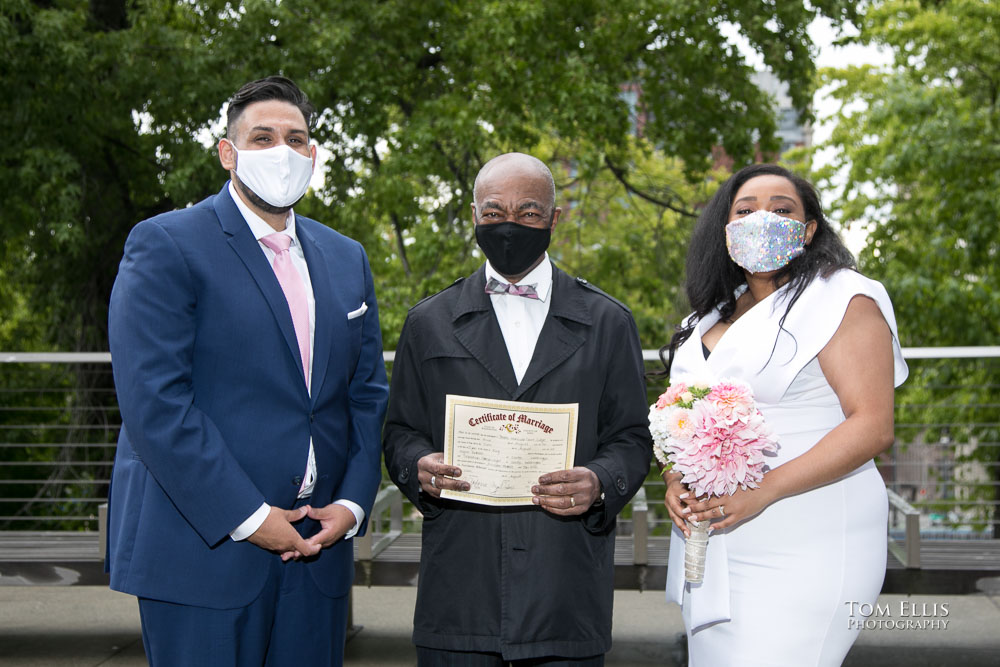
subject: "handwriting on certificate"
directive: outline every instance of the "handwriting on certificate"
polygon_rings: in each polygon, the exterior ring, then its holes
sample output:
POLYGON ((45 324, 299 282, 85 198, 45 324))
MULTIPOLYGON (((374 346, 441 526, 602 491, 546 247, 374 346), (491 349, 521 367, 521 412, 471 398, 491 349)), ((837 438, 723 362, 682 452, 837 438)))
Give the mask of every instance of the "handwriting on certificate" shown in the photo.
POLYGON ((550 404, 504 401, 453 395, 447 395, 444 447, 444 462, 462 469, 461 479, 470 485, 470 491, 442 490, 441 497, 481 504, 499 506, 532 505, 531 488, 542 474, 572 468, 574 464, 578 411, 578 404, 550 404))

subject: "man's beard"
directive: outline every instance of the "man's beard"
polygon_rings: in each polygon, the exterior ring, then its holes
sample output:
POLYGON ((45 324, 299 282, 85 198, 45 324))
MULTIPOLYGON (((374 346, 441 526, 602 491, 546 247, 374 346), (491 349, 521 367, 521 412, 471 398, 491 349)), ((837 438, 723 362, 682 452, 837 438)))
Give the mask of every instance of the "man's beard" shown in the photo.
POLYGON ((268 214, 285 214, 295 206, 301 198, 291 205, 283 207, 277 207, 265 201, 258 195, 241 181, 237 177, 236 182, 241 192, 249 199, 252 204, 268 214))

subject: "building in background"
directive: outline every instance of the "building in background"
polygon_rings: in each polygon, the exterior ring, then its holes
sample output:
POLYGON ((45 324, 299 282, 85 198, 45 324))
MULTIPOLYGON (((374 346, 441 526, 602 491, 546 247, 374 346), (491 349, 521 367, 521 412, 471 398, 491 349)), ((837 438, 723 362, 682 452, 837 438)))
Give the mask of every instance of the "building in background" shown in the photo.
POLYGON ((791 99, 788 94, 788 84, 782 81, 769 71, 757 71, 753 78, 756 85, 775 100, 778 125, 777 135, 781 141, 780 153, 784 153, 792 148, 812 146, 812 127, 811 123, 803 121, 798 111, 793 107, 791 99))
MULTIPOLYGON (((802 119, 801 115, 794 107, 788 93, 788 84, 782 81, 768 70, 756 71, 753 77, 754 83, 774 100, 777 128, 776 134, 780 141, 779 156, 792 148, 812 146, 813 130, 811 123, 802 119)), ((641 102, 642 90, 638 84, 631 83, 621 86, 620 98, 628 105, 632 133, 641 136, 648 116, 641 102)), ((713 166, 732 168, 732 161, 720 146, 713 149, 713 166)), ((757 155, 757 162, 765 162, 765 156, 757 155)), ((776 160, 778 156, 768 157, 776 160)))

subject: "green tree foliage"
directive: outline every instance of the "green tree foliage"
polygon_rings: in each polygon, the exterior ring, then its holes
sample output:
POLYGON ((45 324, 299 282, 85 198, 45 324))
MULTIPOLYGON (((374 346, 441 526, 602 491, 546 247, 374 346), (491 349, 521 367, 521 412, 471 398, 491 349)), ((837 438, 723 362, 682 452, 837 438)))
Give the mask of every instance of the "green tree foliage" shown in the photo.
MULTIPOLYGON (((685 181, 698 182, 710 166, 711 148, 720 146, 740 164, 753 160, 756 141, 766 150, 775 148, 772 104, 750 81, 751 69, 727 34, 738 31, 790 87, 800 108, 808 102, 813 68, 806 26, 819 11, 839 22, 852 18, 853 3, 839 1, 688 3, 657 0, 565 1, 367 0, 252 2, 125 0, 4 0, 0 14, 2 111, 9 121, 0 150, 0 178, 10 185, 0 195, 6 267, 45 315, 47 343, 62 349, 104 349, 106 303, 126 233, 139 219, 195 201, 218 190, 224 178, 208 145, 218 136, 220 105, 244 81, 280 71, 298 81, 323 112, 314 136, 331 154, 324 188, 299 208, 363 241, 372 257, 383 307, 386 344, 392 347, 407 307, 476 265, 468 210, 473 177, 484 160, 503 150, 536 150, 547 137, 561 137, 574 149, 565 159, 585 166, 586 177, 630 183, 642 157, 629 141, 639 112, 646 141, 674 162, 668 180, 653 185, 661 201, 690 212, 685 181), (628 106, 621 93, 626 83, 642 91, 637 110, 628 106)), ((614 294, 618 271, 588 276, 614 294)))
MULTIPOLYGON (((105 350, 108 299, 127 233, 136 221, 190 204, 218 191, 225 179, 212 147, 224 130, 219 122, 223 103, 243 82, 279 72, 297 81, 321 111, 313 137, 330 154, 323 185, 296 208, 363 242, 373 263, 386 348, 393 349, 408 307, 478 266, 470 209, 474 177, 484 160, 509 149, 536 153, 556 165, 562 204, 570 214, 554 238, 553 257, 634 307, 646 346, 658 346, 686 308, 677 290, 692 214, 709 193, 712 149, 722 147, 738 166, 777 148, 772 102, 751 81, 752 70, 735 44, 736 33, 786 82, 802 111, 810 98, 814 71, 806 27, 819 12, 839 23, 853 19, 854 3, 845 1, 692 3, 679 0, 282 0, 184 0, 0 0, 0 112, 6 120, 0 145, 0 270, 6 286, 0 287, 0 349, 105 350), (15 330, 35 336, 29 346, 14 337, 15 330)), ((111 380, 90 367, 76 369, 68 423, 92 445, 107 435, 111 380)), ((68 447, 66 457, 81 459, 83 453, 68 447)))
MULTIPOLYGON (((893 54, 893 63, 885 68, 860 67, 826 72, 824 76, 844 105, 830 142, 838 157, 824 176, 831 182, 835 172, 847 173, 847 184, 836 207, 845 222, 865 220, 871 222, 868 245, 860 256, 862 271, 884 282, 893 298, 904 344, 915 346, 990 345, 1000 344, 1000 226, 1000 9, 993 0, 959 0, 941 1, 891 0, 873 3, 860 22, 860 42, 883 46, 893 54)), ((972 365, 954 361, 914 364, 914 374, 898 398, 904 421, 933 426, 910 430, 921 442, 957 442, 956 462, 981 462, 985 483, 977 488, 962 512, 981 526, 996 516, 975 501, 994 500, 1000 476, 1000 411, 996 402, 997 365, 988 359, 972 365)))
POLYGON ((563 212, 549 252, 563 268, 572 274, 598 281, 632 309, 643 341, 647 347, 658 347, 669 338, 674 328, 690 310, 683 289, 683 270, 689 237, 695 220, 686 210, 678 207, 675 202, 705 203, 719 184, 728 174, 720 170, 691 185, 685 181, 681 162, 654 149, 642 138, 630 139, 628 148, 634 156, 629 164, 629 188, 625 188, 606 163, 590 165, 573 160, 573 146, 557 140, 543 143, 536 153, 554 167, 563 212), (661 192, 663 184, 676 184, 675 189, 661 192))
POLYGON ((861 22, 861 40, 891 48, 895 64, 885 69, 860 67, 826 73, 827 79, 837 85, 835 96, 850 106, 841 115, 831 141, 839 157, 832 166, 848 170, 848 186, 837 206, 846 221, 866 219, 873 223, 868 243, 860 258, 863 269, 888 284, 902 320, 934 322, 934 326, 914 327, 904 333, 907 345, 994 345, 1000 343, 1000 229, 996 224, 1000 210, 1000 5, 989 0, 958 0, 947 2, 896 1, 875 3, 861 22), (859 101, 863 110, 849 111, 859 101))

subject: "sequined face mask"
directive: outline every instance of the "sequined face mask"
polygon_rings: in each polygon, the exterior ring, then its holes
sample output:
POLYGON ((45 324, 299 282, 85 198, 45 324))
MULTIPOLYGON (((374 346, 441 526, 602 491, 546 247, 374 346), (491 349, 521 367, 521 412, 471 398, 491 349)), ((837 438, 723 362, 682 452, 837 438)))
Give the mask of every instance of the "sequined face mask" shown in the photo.
POLYGON ((726 225, 726 239, 729 255, 738 265, 752 273, 761 273, 774 271, 783 267, 804 251, 806 224, 765 210, 758 210, 746 216, 734 220, 726 225))

